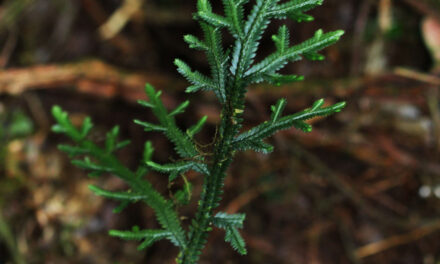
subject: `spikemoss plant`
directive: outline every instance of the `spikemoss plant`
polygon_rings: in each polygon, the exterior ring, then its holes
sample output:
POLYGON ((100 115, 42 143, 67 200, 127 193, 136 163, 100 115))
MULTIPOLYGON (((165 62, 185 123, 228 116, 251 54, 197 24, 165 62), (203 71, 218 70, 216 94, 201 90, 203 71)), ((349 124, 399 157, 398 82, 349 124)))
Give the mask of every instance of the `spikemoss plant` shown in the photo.
MULTIPOLYGON (((324 107, 324 102, 321 98, 310 107, 300 112, 288 115, 282 115, 287 100, 281 99, 270 109, 272 113, 270 119, 246 131, 241 131, 243 118, 245 95, 249 85, 262 82, 266 82, 277 85, 302 80, 303 76, 291 75, 284 75, 277 73, 288 63, 304 59, 321 60, 325 57, 317 52, 334 43, 343 35, 343 30, 325 33, 321 30, 316 31, 313 37, 299 44, 290 45, 289 31, 285 25, 280 27, 277 34, 271 36, 276 48, 274 52, 260 61, 255 60, 260 41, 270 21, 289 18, 298 22, 314 20, 304 12, 322 4, 323 0, 291 0, 286 2, 277 0, 256 0, 248 15, 244 15, 244 6, 250 1, 246 0, 223 0, 224 16, 214 13, 208 0, 198 0, 194 19, 198 21, 203 31, 203 40, 191 35, 184 36, 184 40, 193 48, 205 52, 211 69, 209 77, 193 69, 180 59, 174 61, 178 71, 192 84, 185 91, 192 93, 200 90, 213 91, 221 106, 221 120, 211 155, 204 155, 199 149, 193 137, 203 128, 206 117, 201 118, 195 125, 185 130, 178 127, 175 120, 177 115, 183 113, 190 102, 186 101, 171 111, 166 108, 161 100, 161 92, 147 84, 145 90, 149 100, 138 102, 143 106, 150 109, 159 120, 155 124, 139 120, 133 121, 148 131, 160 131, 174 144, 176 153, 180 157, 177 161, 165 164, 158 164, 152 159, 154 146, 149 142, 145 143, 144 153, 138 168, 133 171, 122 164, 114 155, 115 151, 127 145, 129 141, 118 141, 118 127, 113 128, 107 135, 104 146, 97 145, 87 137, 92 127, 91 118, 86 118, 80 128, 73 126, 66 113, 58 106, 53 106, 53 115, 58 123, 53 128, 54 132, 65 134, 74 141, 76 145, 59 145, 60 149, 72 157, 84 157, 71 162, 78 167, 87 170, 94 176, 109 173, 125 181, 130 188, 125 192, 115 192, 102 189, 96 186, 90 186, 91 191, 98 195, 120 201, 120 206, 114 210, 118 212, 132 202, 144 202, 153 209, 161 228, 142 230, 136 227, 128 231, 110 230, 110 235, 122 238, 140 241, 139 250, 144 249, 156 241, 166 239, 179 248, 180 252, 176 259, 177 263, 187 264, 197 263, 212 228, 217 227, 225 230, 225 239, 239 254, 246 254, 245 242, 238 231, 243 225, 245 214, 227 214, 216 210, 221 199, 226 172, 237 152, 250 150, 266 153, 272 152, 274 147, 263 141, 278 131, 294 127, 308 133, 312 128, 305 120, 318 116, 325 116, 338 112, 345 106, 344 102, 324 107), (171 183, 190 170, 197 171, 204 180, 197 211, 187 228, 183 228, 174 202, 153 188, 147 177, 148 171, 155 171, 167 175, 171 183), (226 29, 236 40, 230 49, 225 50, 222 44, 222 33, 226 29)), ((191 193, 191 184, 186 180, 182 189, 173 195, 174 199, 187 203, 191 193)))

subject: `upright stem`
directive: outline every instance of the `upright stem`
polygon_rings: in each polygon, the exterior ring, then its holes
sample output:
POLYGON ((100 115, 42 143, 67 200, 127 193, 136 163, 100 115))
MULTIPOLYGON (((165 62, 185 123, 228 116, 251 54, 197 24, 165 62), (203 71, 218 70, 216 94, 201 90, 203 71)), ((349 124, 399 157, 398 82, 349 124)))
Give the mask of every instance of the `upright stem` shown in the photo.
MULTIPOLYGON (((187 247, 179 254, 178 263, 183 264, 193 264, 197 262, 202 250, 205 246, 207 237, 211 229, 210 225, 214 209, 218 207, 223 191, 224 179, 226 175, 226 171, 233 159, 233 150, 231 144, 234 138, 238 134, 242 121, 241 117, 244 110, 245 93, 247 84, 243 80, 244 71, 249 67, 249 61, 242 58, 249 57, 253 51, 250 47, 251 36, 255 33, 255 23, 248 22, 250 26, 243 38, 238 41, 239 55, 235 69, 233 73, 233 77, 228 83, 229 89, 226 89, 226 100, 222 110, 222 118, 220 130, 220 136, 214 148, 214 155, 213 162, 210 168, 210 174, 205 177, 205 179, 197 213, 191 224, 187 247)), ((260 17, 264 17, 264 12, 270 4, 272 0, 265 0, 263 4, 258 9, 255 16, 249 19, 257 21, 260 17)))
POLYGON ((226 175, 226 171, 232 161, 233 153, 230 144, 232 140, 236 135, 236 124, 232 124, 233 110, 226 107, 223 110, 222 133, 214 148, 214 154, 213 162, 210 168, 210 174, 205 179, 198 209, 195 218, 192 222, 190 229, 188 244, 186 249, 180 253, 179 259, 179 263, 184 264, 191 264, 196 263, 203 248, 204 248, 208 234, 211 230, 210 225, 214 209, 218 207, 221 198, 223 182, 226 175))

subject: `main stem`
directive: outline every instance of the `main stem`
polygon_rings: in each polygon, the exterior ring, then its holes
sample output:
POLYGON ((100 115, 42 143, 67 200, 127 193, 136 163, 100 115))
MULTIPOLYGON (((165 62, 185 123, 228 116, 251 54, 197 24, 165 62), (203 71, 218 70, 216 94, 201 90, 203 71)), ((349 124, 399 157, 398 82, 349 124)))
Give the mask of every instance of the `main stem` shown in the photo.
POLYGON ((219 204, 221 197, 224 178, 225 178, 227 169, 232 161, 233 155, 230 145, 231 140, 235 137, 235 130, 233 124, 225 124, 230 121, 232 116, 230 111, 223 111, 225 115, 222 124, 224 133, 221 135, 214 148, 214 154, 213 163, 210 169, 210 174, 205 179, 198 209, 195 218, 192 222, 190 229, 189 239, 187 247, 181 254, 179 263, 186 264, 191 264, 196 263, 201 252, 205 245, 208 234, 211 229, 210 227, 213 211, 219 204))
MULTIPOLYGON (((231 144, 234 138, 238 134, 242 121, 241 117, 244 110, 244 103, 245 99, 246 85, 243 81, 244 69, 248 67, 246 60, 241 59, 248 55, 250 37, 256 24, 252 24, 243 40, 240 41, 240 48, 238 64, 233 75, 233 79, 228 84, 230 89, 226 89, 226 101, 223 106, 221 118, 220 135, 215 145, 213 162, 210 168, 210 172, 205 179, 197 213, 191 224, 190 229, 188 243, 186 248, 180 252, 178 259, 178 264, 193 264, 197 262, 202 251, 206 244, 208 235, 211 230, 210 226, 214 209, 218 207, 223 191, 222 189, 227 170, 233 159, 234 152, 231 144)), ((261 15, 259 11, 258 15, 261 15)))
MULTIPOLYGON (((233 159, 233 151, 231 143, 238 132, 241 125, 241 111, 234 111, 238 108, 242 109, 244 104, 244 95, 240 94, 240 88, 232 89, 228 99, 233 98, 240 100, 231 100, 229 105, 227 102, 222 110, 222 118, 219 138, 216 143, 214 149, 214 156, 209 175, 206 175, 197 213, 191 224, 188 243, 186 248, 181 252, 178 258, 178 263, 185 264, 192 264, 197 262, 202 250, 205 246, 208 234, 211 230, 210 226, 214 209, 218 207, 223 191, 222 189, 227 170, 233 159), (232 101, 238 102, 235 105, 232 101)), ((236 87, 237 83, 233 85, 236 87)))

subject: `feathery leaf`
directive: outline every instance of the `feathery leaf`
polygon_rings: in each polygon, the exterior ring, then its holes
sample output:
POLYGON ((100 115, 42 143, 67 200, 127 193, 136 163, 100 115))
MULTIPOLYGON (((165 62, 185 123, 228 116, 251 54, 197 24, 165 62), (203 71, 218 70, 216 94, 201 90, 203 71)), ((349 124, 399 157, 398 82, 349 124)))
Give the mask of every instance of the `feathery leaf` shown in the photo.
POLYGON ((134 228, 132 231, 128 231, 112 230, 109 231, 109 235, 112 236, 127 240, 144 240, 140 246, 139 245, 138 250, 142 250, 146 248, 156 241, 164 239, 169 239, 172 234, 168 231, 164 230, 139 230, 138 228, 134 228))
POLYGON ((94 185, 89 185, 88 188, 96 195, 111 199, 128 201, 132 202, 136 202, 143 199, 147 198, 147 195, 143 194, 138 194, 131 192, 117 192, 105 190, 98 187, 94 185))
POLYGON ((188 129, 187 130, 186 132, 189 137, 191 138, 196 134, 200 132, 207 120, 207 116, 203 116, 196 124, 188 129))
POLYGON ((237 228, 233 227, 228 227, 227 229, 226 227, 225 241, 230 243, 233 249, 237 251, 240 255, 246 255, 247 253, 246 247, 245 246, 245 242, 243 238, 241 236, 237 228))
MULTIPOLYGON (((313 104, 312 108, 287 116, 279 118, 278 115, 276 120, 267 121, 249 130, 238 135, 232 143, 238 150, 253 149, 252 144, 270 136, 271 136, 278 131, 290 128, 292 126, 307 132, 311 132, 311 126, 303 121, 319 116, 325 116, 339 112, 345 107, 345 102, 341 102, 331 106, 325 107, 321 107, 323 103, 322 100, 319 100, 313 104)), ((277 107, 273 107, 273 109, 277 109, 277 107)), ((260 150, 257 147, 256 150, 260 150)))
POLYGON ((230 226, 238 228, 242 228, 243 227, 243 223, 245 219, 245 214, 228 214, 224 212, 219 212, 213 217, 213 221, 212 219, 214 225, 220 228, 226 228, 230 226))

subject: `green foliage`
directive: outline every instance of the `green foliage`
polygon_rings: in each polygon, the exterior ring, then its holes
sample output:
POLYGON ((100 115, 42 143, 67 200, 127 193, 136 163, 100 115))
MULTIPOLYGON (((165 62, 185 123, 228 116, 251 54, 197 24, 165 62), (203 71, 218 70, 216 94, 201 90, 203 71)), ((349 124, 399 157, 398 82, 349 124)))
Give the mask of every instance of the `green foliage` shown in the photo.
POLYGON ((312 126, 304 122, 307 120, 319 116, 325 116, 339 112, 345 107, 345 101, 328 107, 322 107, 325 100, 321 99, 315 102, 311 108, 288 116, 280 117, 286 103, 285 99, 281 99, 276 103, 278 104, 271 106, 272 112, 271 120, 263 123, 242 133, 235 138, 232 144, 236 150, 246 150, 250 149, 261 152, 267 153, 273 150, 272 146, 265 143, 262 140, 272 135, 281 130, 287 129, 293 126, 306 132, 312 132, 312 126))
POLYGON ((165 164, 160 164, 152 160, 153 148, 150 142, 145 142, 144 153, 137 171, 131 171, 118 161, 114 152, 127 145, 129 141, 118 141, 119 127, 114 127, 106 136, 105 146, 101 147, 89 140, 87 136, 94 125, 87 117, 80 128, 74 127, 69 120, 68 115, 56 106, 52 110, 57 123, 53 128, 54 132, 65 134, 74 141, 75 145, 60 145, 60 150, 64 151, 72 157, 83 157, 72 161, 74 165, 91 172, 91 176, 112 174, 124 180, 130 186, 127 191, 108 191, 92 185, 90 189, 97 195, 116 200, 122 203, 114 211, 119 212, 130 203, 143 201, 155 211, 161 229, 147 230, 140 230, 136 227, 129 231, 110 231, 110 235, 126 239, 142 241, 138 249, 144 249, 156 241, 166 238, 181 249, 176 262, 183 264, 197 263, 210 231, 215 226, 225 230, 225 239, 239 254, 246 254, 245 242, 237 229, 243 228, 244 214, 227 214, 222 212, 214 213, 221 199, 226 172, 236 152, 250 150, 266 153, 273 151, 273 147, 263 141, 278 131, 294 127, 305 132, 310 132, 312 128, 306 121, 312 118, 324 116, 339 112, 345 106, 344 102, 324 107, 324 100, 320 99, 309 108, 294 114, 282 115, 288 101, 281 99, 271 107, 271 119, 240 133, 243 118, 245 94, 250 84, 264 82, 279 85, 302 80, 304 76, 290 75, 283 75, 278 72, 288 63, 305 58, 311 60, 323 60, 324 56, 318 52, 337 41, 342 36, 343 30, 325 33, 321 30, 316 31, 313 37, 299 44, 291 45, 288 29, 285 25, 281 26, 276 34, 272 36, 275 46, 275 51, 260 61, 255 61, 260 41, 271 20, 291 18, 299 22, 314 20, 304 12, 322 4, 323 0, 293 0, 280 3, 280 0, 257 0, 246 16, 244 10, 248 0, 223 0, 224 15, 215 14, 209 0, 198 0, 194 17, 199 23, 203 32, 203 40, 191 35, 184 36, 184 41, 192 48, 205 52, 210 68, 210 74, 206 75, 194 70, 186 63, 179 59, 174 61, 179 73, 188 80, 191 85, 185 90, 190 93, 202 90, 214 92, 222 107, 221 120, 211 153, 202 153, 198 148, 194 136, 202 129, 208 117, 202 117, 195 125, 183 130, 176 125, 175 117, 184 112, 190 101, 184 102, 171 111, 167 110, 160 98, 161 92, 146 84, 145 91, 150 100, 138 101, 140 105, 150 109, 157 118, 157 123, 138 120, 133 121, 148 131, 162 132, 173 144, 179 159, 165 164), (177 207, 190 202, 192 195, 192 185, 184 175, 191 170, 205 176, 197 211, 186 233, 181 226, 177 211, 177 207), (177 183, 176 179, 181 176, 185 184, 168 199, 154 189, 146 176, 150 170, 167 175, 170 185, 177 183), (226 29, 235 40, 230 50, 224 51, 221 34, 226 29))
MULTIPOLYGON (((67 113, 63 111, 59 106, 53 106, 52 113, 57 122, 53 128, 53 132, 67 134, 76 144, 73 152, 69 147, 67 153, 72 156, 81 155, 87 153, 84 159, 73 160, 72 163, 77 166, 91 172, 93 176, 98 176, 104 173, 110 173, 124 180, 130 187, 132 191, 127 191, 124 195, 108 192, 94 187, 90 187, 94 192, 100 195, 113 198, 118 197, 124 200, 139 200, 142 196, 142 201, 149 205, 155 211, 158 221, 164 230, 166 230, 171 233, 167 238, 177 245, 181 248, 185 248, 187 243, 185 235, 176 212, 172 206, 172 202, 166 199, 158 192, 154 189, 149 181, 142 178, 149 170, 142 168, 135 173, 120 163, 118 159, 104 147, 100 147, 87 138, 88 133, 93 126, 89 118, 85 119, 81 128, 77 129, 70 121, 67 113), (80 152, 75 150, 81 150, 80 152)), ((151 154, 151 146, 147 143, 145 148, 146 156, 151 154)), ((117 134, 118 130, 114 130, 113 134, 117 134)), ((64 146, 60 150, 67 150, 64 146)))
POLYGON ((145 249, 153 243, 159 240, 166 239, 170 239, 172 235, 172 233, 168 231, 164 230, 141 230, 140 231, 138 227, 133 227, 133 230, 129 231, 110 230, 109 235, 121 238, 121 239, 130 240, 143 240, 143 242, 139 245, 137 249, 139 250, 143 250, 145 249))

